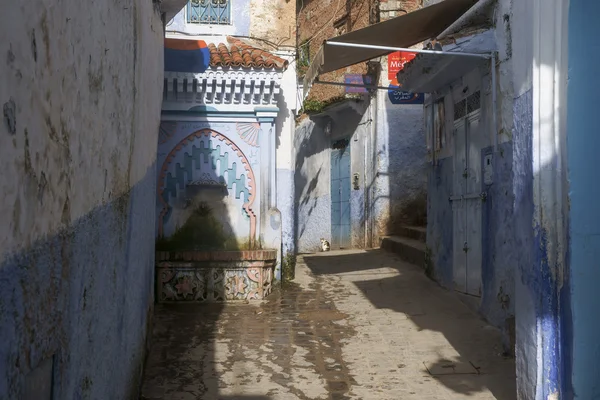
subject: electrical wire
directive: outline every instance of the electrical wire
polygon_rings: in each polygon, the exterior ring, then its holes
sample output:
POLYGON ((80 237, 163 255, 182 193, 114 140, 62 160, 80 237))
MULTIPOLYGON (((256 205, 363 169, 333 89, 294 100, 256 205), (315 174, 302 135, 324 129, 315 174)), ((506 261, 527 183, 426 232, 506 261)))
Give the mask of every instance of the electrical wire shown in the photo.
MULTIPOLYGON (((279 45, 266 39, 259 38, 251 36, 239 35, 226 35, 238 38, 244 38, 263 42, 276 49, 279 48, 288 48, 295 49, 296 47, 292 45, 279 45)), ((174 33, 181 34, 187 36, 227 36, 223 34, 203 33, 202 34, 183 32, 185 31, 173 30, 165 30, 169 33, 174 33)))
POLYGON ((327 23, 323 25, 319 31, 311 36, 310 38, 303 42, 302 43, 303 46, 310 43, 310 42, 326 29, 329 25, 335 18, 337 14, 340 10, 341 8, 340 6, 341 0, 338 0, 338 3, 336 7, 336 11, 334 12, 332 16, 327 23))

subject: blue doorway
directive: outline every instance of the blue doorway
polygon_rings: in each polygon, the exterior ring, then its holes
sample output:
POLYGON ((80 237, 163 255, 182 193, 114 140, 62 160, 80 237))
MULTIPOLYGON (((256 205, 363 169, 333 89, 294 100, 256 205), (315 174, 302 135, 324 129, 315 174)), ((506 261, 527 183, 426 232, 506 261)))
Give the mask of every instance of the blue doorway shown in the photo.
POLYGON ((331 240, 331 247, 338 249, 348 248, 351 246, 350 199, 351 182, 350 175, 350 147, 348 139, 341 139, 332 143, 331 156, 331 228, 332 235, 331 240))
MULTIPOLYGON (((600 148, 597 119, 597 98, 600 87, 600 79, 598 75, 599 52, 600 46, 596 38, 599 32, 598 17, 600 2, 591 0, 571 0, 568 4, 569 8, 568 25, 568 75, 566 129, 567 135, 566 141, 568 166, 569 198, 568 208, 569 214, 569 249, 567 255, 567 267, 571 270, 558 284, 561 302, 559 310, 567 310, 560 317, 564 325, 561 335, 564 358, 566 398, 574 394, 577 399, 600 399, 600 385, 598 381, 600 366, 598 362, 600 329, 598 283, 600 279, 600 207, 598 203, 600 192, 597 161, 600 148)), ((560 161, 555 161, 556 165, 560 165, 560 161)))

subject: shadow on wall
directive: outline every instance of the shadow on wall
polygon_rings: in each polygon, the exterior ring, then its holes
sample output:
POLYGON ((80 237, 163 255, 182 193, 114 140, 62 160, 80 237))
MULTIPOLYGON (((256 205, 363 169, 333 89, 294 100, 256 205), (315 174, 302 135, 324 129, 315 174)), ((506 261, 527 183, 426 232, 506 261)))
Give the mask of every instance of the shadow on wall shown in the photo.
POLYGON ((217 135, 216 139, 203 131, 213 129, 208 126, 196 129, 202 134, 195 136, 192 130, 189 135, 195 140, 185 146, 171 148, 165 144, 160 145, 159 152, 170 152, 159 173, 157 198, 158 216, 158 232, 156 246, 157 251, 192 250, 204 251, 217 250, 242 250, 253 249, 260 245, 255 239, 254 232, 256 217, 252 202, 255 195, 256 185, 252 186, 252 171, 244 154, 237 147, 229 148, 219 140, 226 137, 217 131, 211 131, 213 136, 217 135), (180 148, 182 153, 171 156, 174 150, 180 148), (239 158, 235 158, 235 151, 239 154, 239 158))
POLYGON ((0 350, 3 360, 0 366, 0 398, 112 399, 134 398, 138 395, 149 324, 153 305, 154 244, 156 169, 152 164, 142 179, 125 193, 71 222, 68 197, 63 212, 64 229, 37 241, 27 248, 6 258, 0 266, 0 350), (31 398, 22 393, 26 387, 31 398))
POLYGON ((296 127, 294 138, 294 147, 296 155, 294 172, 295 190, 295 204, 294 239, 296 243, 298 252, 303 252, 312 247, 318 246, 317 241, 329 232, 325 225, 318 233, 313 223, 313 219, 316 215, 323 222, 327 215, 327 206, 321 197, 328 185, 328 180, 324 176, 324 171, 329 165, 329 141, 324 132, 322 121, 306 119, 296 127), (304 237, 308 229, 308 236, 318 235, 314 241, 304 237))
POLYGON ((229 196, 227 186, 217 184, 219 178, 215 177, 213 185, 199 186, 195 185, 186 187, 184 198, 172 207, 178 209, 182 223, 170 237, 159 237, 156 242, 156 251, 173 251, 196 250, 200 251, 223 250, 231 251, 250 248, 249 238, 237 239, 228 217, 229 212, 225 199, 229 196))
POLYGON ((476 316, 450 292, 441 290, 434 282, 424 278, 422 269, 392 258, 389 264, 373 265, 373 254, 384 250, 372 250, 362 253, 342 254, 325 257, 313 256, 305 256, 304 260, 314 275, 332 275, 390 267, 398 270, 397 276, 380 279, 356 281, 355 284, 375 307, 403 314, 412 321, 419 331, 429 331, 441 333, 458 354, 457 358, 439 355, 436 360, 421 360, 428 366, 423 368, 425 374, 430 370, 437 380, 455 392, 472 397, 487 389, 499 400, 514 400, 516 392, 514 370, 514 360, 501 357, 501 335, 492 327, 483 327, 484 323, 476 316), (447 371, 450 364, 459 366, 463 373, 437 375, 435 371, 447 371), (497 344, 490 350, 490 340, 496 340, 497 344))
MULTIPOLYGON (((380 226, 383 235, 391 235, 398 234, 402 226, 413 226, 422 227, 427 225, 427 192, 426 188, 415 187, 413 188, 400 188, 398 184, 389 184, 390 196, 379 195, 374 197, 374 202, 389 200, 389 211, 384 211, 383 215, 388 216, 380 226)), ((377 177, 386 177, 392 180, 399 180, 397 170, 390 173, 382 172, 377 172, 377 177)), ((381 182, 373 183, 368 187, 371 189, 376 185, 381 190, 382 189, 381 182)))
POLYGON ((292 119, 291 123, 293 123, 293 117, 289 108, 286 99, 285 101, 285 96, 279 95, 277 101, 277 106, 279 110, 278 112, 278 116, 275 121, 276 143, 276 149, 279 149, 281 142, 281 136, 283 133, 283 125, 287 119, 292 119), (287 116, 283 119, 282 116, 287 116))
MULTIPOLYGON (((349 100, 330 107, 326 113, 304 119, 296 128, 294 136, 294 148, 296 156, 295 169, 295 204, 297 205, 295 213, 295 239, 299 252, 312 252, 320 249, 320 238, 331 238, 331 203, 330 194, 331 142, 343 138, 351 138, 355 136, 367 109, 368 102, 349 100), (325 133, 325 126, 331 121, 332 131, 329 135, 325 133)), ((352 215, 365 213, 356 213, 357 210, 351 210, 352 215)), ((362 160, 363 154, 355 156, 362 160)), ((355 164, 352 162, 353 169, 355 164)))
POLYGON ((423 105, 395 105, 390 103, 386 93, 383 102, 385 108, 387 126, 377 130, 387 133, 387 140, 383 139, 383 143, 378 146, 378 159, 384 157, 387 161, 387 170, 382 171, 378 169, 378 175, 382 177, 378 182, 387 181, 387 186, 379 190, 389 194, 389 209, 381 214, 384 218, 388 216, 387 220, 379 227, 389 235, 398 234, 398 229, 404 226, 426 226, 427 222, 427 155, 426 140, 424 132, 423 105))

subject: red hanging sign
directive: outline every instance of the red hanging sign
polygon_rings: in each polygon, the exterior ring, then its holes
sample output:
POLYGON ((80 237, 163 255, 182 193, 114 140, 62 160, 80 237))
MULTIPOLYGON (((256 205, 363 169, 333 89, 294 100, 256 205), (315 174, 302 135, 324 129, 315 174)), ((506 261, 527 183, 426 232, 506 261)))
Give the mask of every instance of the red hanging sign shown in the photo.
POLYGON ((395 52, 388 55, 388 78, 392 83, 397 85, 396 77, 397 73, 403 69, 405 64, 411 61, 416 57, 416 53, 410 52, 395 52))

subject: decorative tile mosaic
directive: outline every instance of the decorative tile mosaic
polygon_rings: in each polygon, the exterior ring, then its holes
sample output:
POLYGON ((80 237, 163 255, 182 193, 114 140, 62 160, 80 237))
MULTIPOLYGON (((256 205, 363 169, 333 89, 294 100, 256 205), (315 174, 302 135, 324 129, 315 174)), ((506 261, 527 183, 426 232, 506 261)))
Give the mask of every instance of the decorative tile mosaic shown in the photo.
POLYGON ((214 252, 212 255, 198 252, 194 261, 188 260, 172 260, 164 252, 157 256, 157 298, 159 303, 182 302, 211 302, 245 300, 259 300, 264 298, 272 292, 275 259, 253 260, 251 258, 267 258, 277 252, 262 251, 252 252, 232 252, 232 257, 223 257, 225 252, 214 252), (162 261, 160 256, 166 257, 167 261, 162 261))

